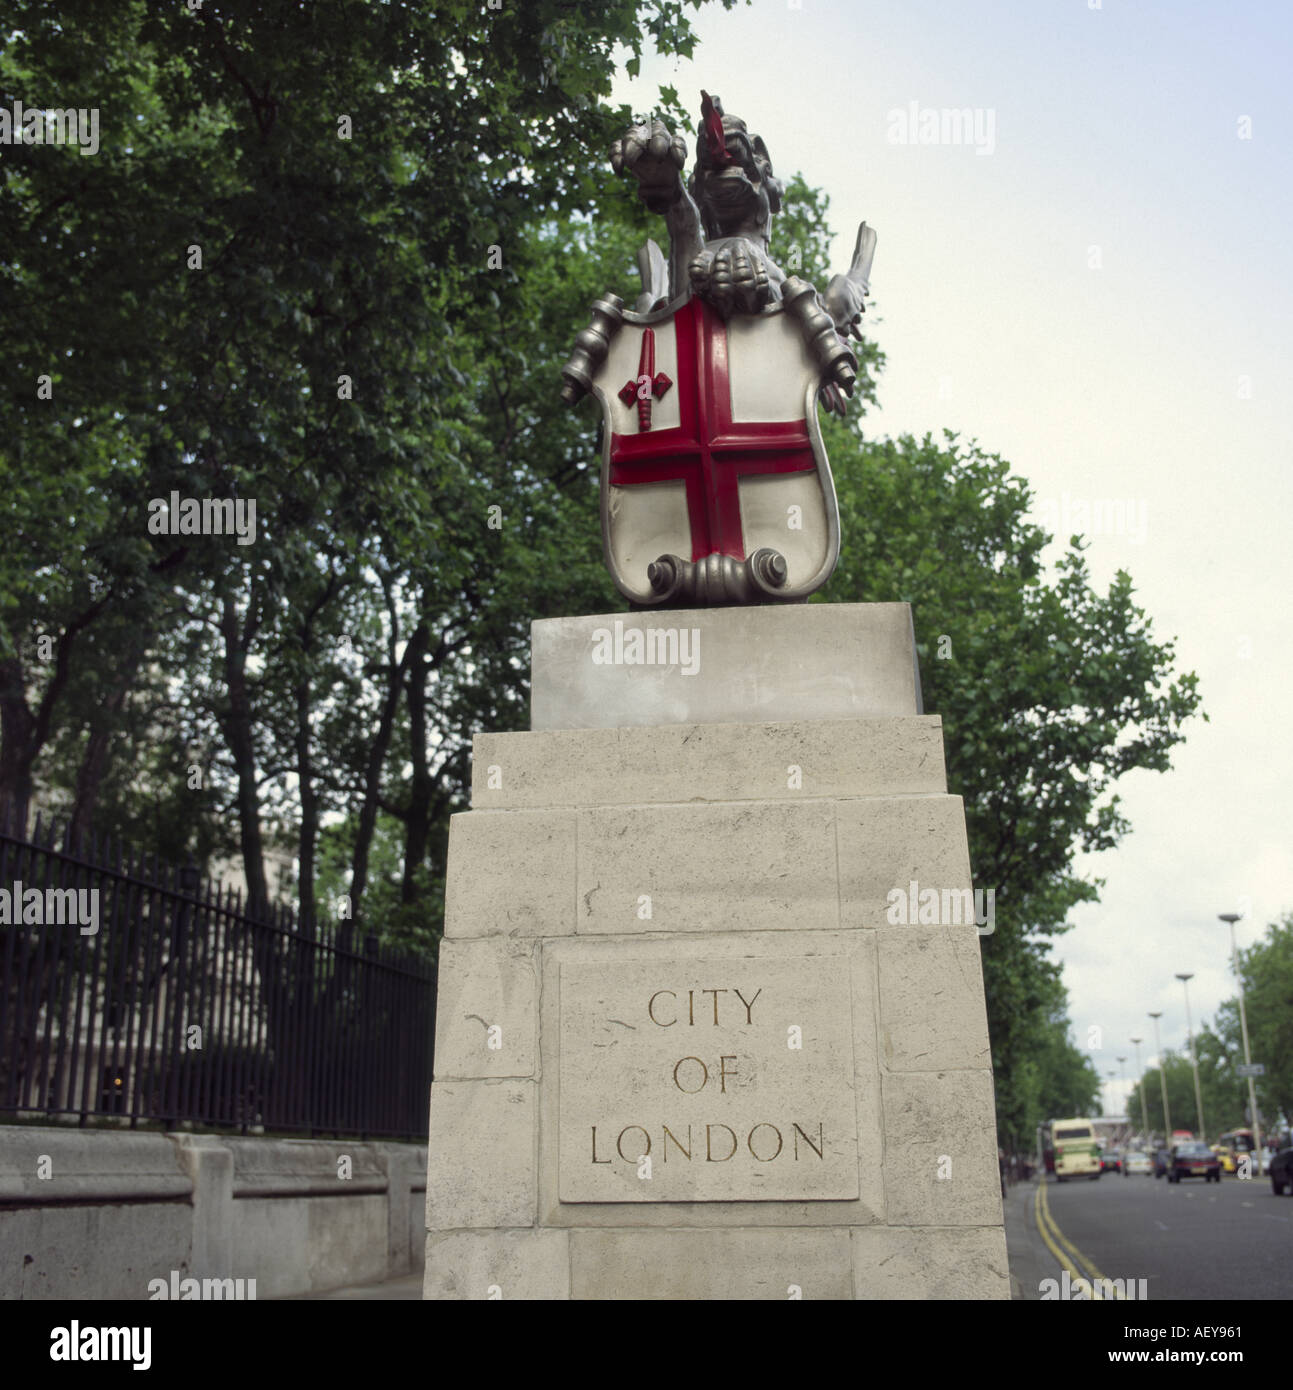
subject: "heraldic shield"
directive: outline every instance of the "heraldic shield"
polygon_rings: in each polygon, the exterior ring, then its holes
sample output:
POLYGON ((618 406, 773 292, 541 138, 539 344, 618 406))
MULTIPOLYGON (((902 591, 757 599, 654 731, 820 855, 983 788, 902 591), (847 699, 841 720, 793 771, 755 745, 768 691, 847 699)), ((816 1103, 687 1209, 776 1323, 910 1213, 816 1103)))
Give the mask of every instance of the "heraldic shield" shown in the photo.
POLYGON ((817 395, 827 378, 799 315, 785 299, 757 313, 724 317, 700 297, 689 295, 651 314, 615 309, 604 320, 606 354, 589 381, 602 409, 601 519, 606 563, 619 590, 634 604, 678 606, 801 601, 828 579, 839 557, 839 520, 835 492, 817 418, 817 395))

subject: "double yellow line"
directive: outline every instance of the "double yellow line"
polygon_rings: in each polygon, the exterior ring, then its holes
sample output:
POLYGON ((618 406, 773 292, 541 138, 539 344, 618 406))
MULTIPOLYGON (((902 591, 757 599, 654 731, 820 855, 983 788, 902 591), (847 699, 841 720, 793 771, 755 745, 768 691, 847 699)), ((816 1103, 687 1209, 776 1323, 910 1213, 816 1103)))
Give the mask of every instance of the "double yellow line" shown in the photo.
POLYGON ((1039 1176, 1034 1205, 1035 1222, 1042 1239, 1063 1269, 1067 1269, 1071 1280, 1082 1279, 1090 1284, 1093 1301, 1103 1301, 1097 1279, 1116 1299, 1125 1300, 1125 1295, 1101 1274, 1090 1258, 1080 1253, 1074 1245, 1064 1237, 1049 1210, 1045 1173, 1039 1176))

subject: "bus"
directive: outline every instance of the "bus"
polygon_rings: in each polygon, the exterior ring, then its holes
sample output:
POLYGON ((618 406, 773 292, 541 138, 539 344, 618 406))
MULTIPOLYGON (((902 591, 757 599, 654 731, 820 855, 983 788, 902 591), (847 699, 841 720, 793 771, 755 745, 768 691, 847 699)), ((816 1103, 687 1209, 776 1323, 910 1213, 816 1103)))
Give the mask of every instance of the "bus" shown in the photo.
POLYGON ((1099 1179, 1102 1167, 1099 1146, 1094 1125, 1088 1118, 1052 1120, 1050 1128, 1051 1148, 1054 1154, 1054 1170, 1057 1182, 1063 1182, 1070 1177, 1086 1177, 1093 1180, 1099 1179))
POLYGON ((1260 1164, 1257 1159, 1255 1138, 1251 1129, 1241 1128, 1221 1135, 1213 1150, 1221 1160, 1224 1171, 1232 1174, 1238 1172, 1240 1160, 1244 1155, 1249 1155, 1250 1171, 1255 1167, 1260 1173, 1260 1164))

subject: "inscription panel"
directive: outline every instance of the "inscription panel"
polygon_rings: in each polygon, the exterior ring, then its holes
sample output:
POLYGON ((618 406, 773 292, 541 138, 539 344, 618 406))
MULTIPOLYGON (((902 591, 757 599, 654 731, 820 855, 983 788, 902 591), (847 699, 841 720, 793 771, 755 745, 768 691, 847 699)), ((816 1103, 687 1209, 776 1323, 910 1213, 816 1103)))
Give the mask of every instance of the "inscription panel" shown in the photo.
POLYGON ((816 957, 805 960, 739 959, 562 963, 560 971, 558 1196, 562 1202, 845 1200, 859 1197, 852 1012, 848 958, 816 957))

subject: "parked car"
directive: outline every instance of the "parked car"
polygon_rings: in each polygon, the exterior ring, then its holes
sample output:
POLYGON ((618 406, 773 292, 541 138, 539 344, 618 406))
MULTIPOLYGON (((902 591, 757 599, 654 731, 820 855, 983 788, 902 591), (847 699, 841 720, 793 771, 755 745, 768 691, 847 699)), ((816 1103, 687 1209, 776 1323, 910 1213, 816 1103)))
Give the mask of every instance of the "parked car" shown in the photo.
POLYGON ((1154 1172, 1154 1165, 1149 1155, 1142 1151, 1137 1150, 1128 1152, 1125 1156, 1123 1167, 1124 1176, 1135 1174, 1149 1175, 1154 1172))
POLYGON ((1113 1149, 1104 1151, 1101 1155, 1101 1172, 1112 1171, 1121 1173, 1123 1169, 1123 1158, 1120 1150, 1113 1149))
POLYGON ((1153 1169, 1155 1178, 1163 1177, 1168 1173, 1171 1161, 1171 1154, 1168 1148, 1160 1148, 1153 1153, 1153 1169))
POLYGON ((1183 1177, 1202 1177, 1208 1182, 1221 1182, 1221 1162, 1206 1144, 1196 1141, 1176 1145, 1171 1151, 1171 1160, 1168 1176, 1170 1182, 1179 1183, 1183 1177))
POLYGON ((1278 1196, 1293 1189, 1293 1147, 1287 1147, 1277 1152, 1270 1162, 1269 1169, 1273 1192, 1278 1196))

